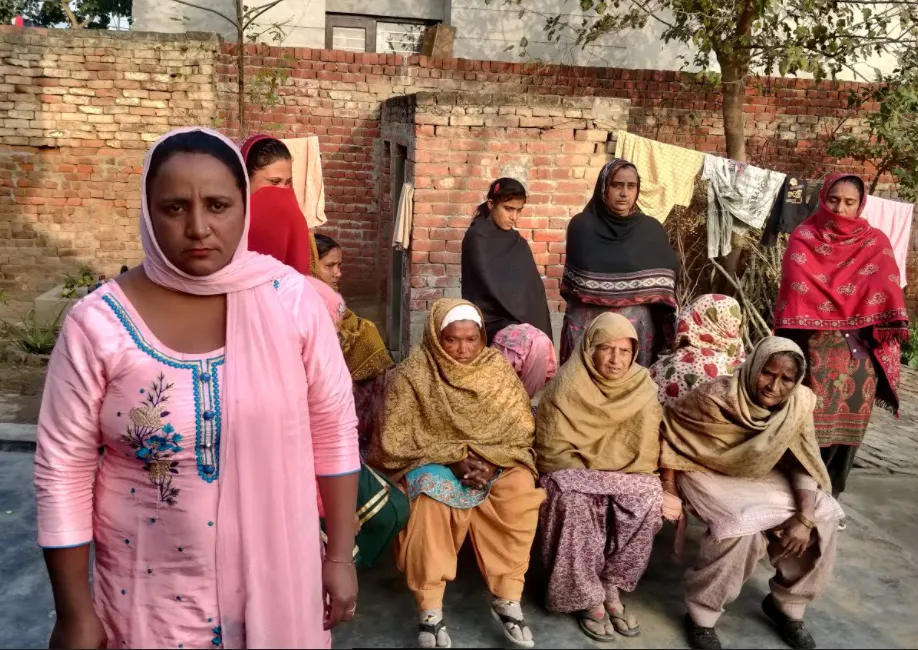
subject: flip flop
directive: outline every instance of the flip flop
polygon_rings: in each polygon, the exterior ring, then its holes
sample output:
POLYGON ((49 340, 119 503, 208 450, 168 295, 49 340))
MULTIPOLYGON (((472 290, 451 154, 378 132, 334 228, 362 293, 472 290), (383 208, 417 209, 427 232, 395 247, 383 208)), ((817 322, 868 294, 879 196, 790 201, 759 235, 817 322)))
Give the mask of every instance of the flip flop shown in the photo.
MULTIPOLYGON (((492 602, 491 611, 492 615, 497 622, 500 623, 501 629, 504 635, 510 642, 519 647, 528 648, 533 648, 535 644, 534 640, 530 640, 518 639, 513 636, 507 626, 508 624, 512 627, 515 626, 520 630, 521 634, 524 629, 528 629, 528 626, 522 616, 518 618, 499 612, 492 602)), ((515 603, 518 608, 519 603, 515 603)), ((507 603, 512 601, 503 601, 507 603)))
POLYGON ((432 649, 451 648, 451 638, 445 628, 445 623, 442 618, 434 624, 425 623, 423 622, 419 624, 419 634, 430 634, 433 638, 434 646, 428 646, 432 649), (439 635, 441 631, 445 633, 447 641, 447 645, 443 646, 438 645, 439 635))
POLYGON ((586 623, 591 622, 603 625, 604 627, 612 623, 608 613, 604 609, 602 618, 596 617, 595 613, 588 610, 583 610, 576 613, 577 620, 580 627, 584 634, 596 641, 606 643, 615 642, 615 634, 600 634, 589 628, 586 623))
POLYGON ((629 613, 626 607, 622 604, 622 613, 618 613, 610 611, 606 608, 607 613, 617 633, 627 637, 634 637, 640 634, 640 625, 635 617, 629 613))

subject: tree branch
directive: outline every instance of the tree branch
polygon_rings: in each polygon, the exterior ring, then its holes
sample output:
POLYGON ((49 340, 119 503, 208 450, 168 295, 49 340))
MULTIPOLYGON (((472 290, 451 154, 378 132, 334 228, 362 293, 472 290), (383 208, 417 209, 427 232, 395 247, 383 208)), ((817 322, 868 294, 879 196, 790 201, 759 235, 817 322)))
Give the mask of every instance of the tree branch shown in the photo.
POLYGON ((68 0, 60 0, 60 5, 62 10, 65 14, 72 27, 79 29, 85 27, 85 25, 80 23, 79 19, 77 17, 71 9, 68 0))
POLYGON ((770 330, 767 324, 762 317, 749 302, 739 284, 729 272, 714 259, 710 259, 713 265, 730 283, 736 290, 739 297, 745 308, 745 312, 755 317, 750 319, 757 327, 761 336, 764 337, 770 335, 770 330))
POLYGON ((644 12, 650 17, 669 28, 673 30, 674 25, 664 20, 657 15, 657 11, 656 13, 647 7, 647 3, 636 0, 631 0, 631 3, 636 6, 644 12))
POLYGON ((202 6, 188 2, 185 0, 174 0, 179 4, 214 14, 222 18, 238 29, 240 27, 235 20, 218 11, 211 8, 202 6))
POLYGON ((243 26, 244 31, 248 29, 253 24, 255 20, 268 11, 282 2, 284 0, 272 0, 272 1, 260 7, 256 10, 252 10, 249 15, 244 19, 243 26))

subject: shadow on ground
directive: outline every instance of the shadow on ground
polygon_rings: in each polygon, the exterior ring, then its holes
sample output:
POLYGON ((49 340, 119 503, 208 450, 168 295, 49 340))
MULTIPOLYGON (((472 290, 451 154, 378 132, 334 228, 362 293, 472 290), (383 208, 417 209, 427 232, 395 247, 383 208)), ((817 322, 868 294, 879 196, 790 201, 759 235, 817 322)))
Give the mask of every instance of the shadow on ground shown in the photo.
MULTIPOLYGON (((849 516, 849 528, 841 534, 838 565, 827 592, 808 613, 807 623, 822 648, 918 648, 918 567, 914 550, 918 547, 918 513, 913 496, 918 490, 918 477, 872 476, 854 473, 843 503, 849 516)), ((0 648, 45 648, 53 619, 53 605, 39 550, 35 544, 35 516, 31 454, 0 451, 0 648)), ((414 602, 400 574, 388 563, 360 575, 361 589, 357 619, 335 632, 334 647, 413 647, 416 643, 414 602)), ((635 594, 624 596, 641 621, 642 634, 634 639, 619 638, 616 645, 623 648, 687 648, 682 633, 681 569, 668 560, 674 532, 669 527, 658 536, 651 565, 635 594)), ((461 554, 458 579, 449 587, 444 608, 455 647, 508 647, 488 612, 488 599, 472 553, 467 546, 461 554)), ((725 647, 786 648, 765 621, 760 608, 771 572, 764 562, 722 619, 718 629, 725 647)), ((540 648, 602 648, 582 635, 572 617, 548 614, 541 606, 541 574, 534 565, 528 578, 524 609, 540 648)), ((686 556, 693 558, 700 527, 692 526, 686 556)))

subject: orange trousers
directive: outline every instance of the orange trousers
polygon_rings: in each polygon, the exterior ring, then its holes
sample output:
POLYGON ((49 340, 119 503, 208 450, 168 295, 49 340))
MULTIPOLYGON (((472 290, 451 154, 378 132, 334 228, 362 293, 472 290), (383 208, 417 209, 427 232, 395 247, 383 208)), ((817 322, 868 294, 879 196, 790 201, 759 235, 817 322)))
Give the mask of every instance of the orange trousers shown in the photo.
POLYGON ((528 570, 531 546, 536 532, 540 506, 545 497, 543 490, 536 487, 533 475, 524 468, 511 468, 492 484, 489 497, 477 507, 469 509, 453 508, 421 493, 412 503, 408 525, 399 535, 396 547, 398 568, 406 574, 408 586, 414 594, 420 610, 441 609, 447 581, 456 579, 457 556, 467 534, 471 536, 479 567, 492 595, 509 600, 519 601, 522 594, 525 574, 528 570))

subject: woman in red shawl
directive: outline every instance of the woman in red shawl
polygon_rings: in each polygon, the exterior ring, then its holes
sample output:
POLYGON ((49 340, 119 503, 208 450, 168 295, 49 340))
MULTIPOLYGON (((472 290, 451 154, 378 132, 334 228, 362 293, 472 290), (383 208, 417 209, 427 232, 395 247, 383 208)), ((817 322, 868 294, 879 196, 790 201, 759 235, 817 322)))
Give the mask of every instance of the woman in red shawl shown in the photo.
POLYGON ((249 233, 249 249, 275 258, 305 275, 310 275, 310 240, 308 227, 292 188, 292 156, 286 146, 279 140, 263 135, 255 135, 246 140, 241 149, 246 165, 251 187, 251 225, 249 233))
POLYGON ((788 243, 776 309, 775 327, 780 335, 794 339, 806 353, 808 370, 805 382, 818 396, 814 417, 817 436, 835 495, 842 493, 857 450, 863 439, 874 403, 898 413, 900 344, 908 339, 908 317, 892 247, 886 235, 861 218, 867 198, 863 181, 854 175, 838 174, 828 177, 820 193, 818 210, 793 231, 788 243))

